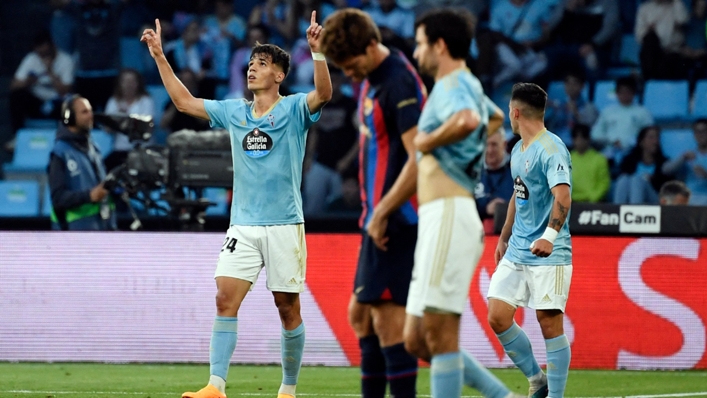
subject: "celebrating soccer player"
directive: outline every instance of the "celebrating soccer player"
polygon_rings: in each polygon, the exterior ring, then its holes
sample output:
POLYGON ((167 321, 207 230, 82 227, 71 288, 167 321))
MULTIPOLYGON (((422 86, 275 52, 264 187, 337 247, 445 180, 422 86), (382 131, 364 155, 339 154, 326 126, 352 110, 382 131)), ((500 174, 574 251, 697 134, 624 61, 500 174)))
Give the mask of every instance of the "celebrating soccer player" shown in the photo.
POLYGON ((563 331, 563 318, 569 291, 572 271, 571 242, 567 220, 571 203, 571 165, 570 154, 560 138, 547 130, 544 125, 544 114, 547 95, 537 84, 519 83, 513 87, 509 108, 509 115, 513 132, 522 138, 512 149, 511 166, 515 192, 509 203, 508 213, 495 253, 497 267, 492 277, 488 292, 489 322, 510 358, 529 380, 531 397, 563 397, 571 355, 569 342, 563 331), (533 354, 527 334, 513 321, 517 306, 534 308, 545 340, 547 356, 547 377, 541 370, 533 354))
POLYGON ((267 287, 273 294, 283 327, 281 341, 283 380, 278 393, 278 398, 294 398, 301 364, 305 337, 305 329, 300 313, 299 293, 305 288, 306 250, 300 189, 306 138, 309 127, 319 119, 321 110, 333 93, 325 57, 319 52, 322 28, 316 21, 316 12, 312 12, 307 38, 314 60, 314 91, 282 97, 278 89, 289 71, 290 56, 276 45, 258 44, 253 48, 249 64, 247 85, 254 95, 254 101, 238 100, 217 101, 194 98, 174 74, 164 55, 161 44, 159 20, 156 20, 156 30, 146 29, 140 40, 147 43, 151 56, 155 59, 163 82, 178 111, 209 121, 212 127, 228 129, 231 138, 234 178, 230 225, 218 261, 215 274, 217 288, 216 311, 210 346, 210 377, 208 385, 196 393, 183 393, 183 398, 226 398, 225 387, 229 364, 237 342, 237 316, 241 303, 264 266, 267 270, 267 287))
POLYGON ((358 114, 361 132, 359 149, 361 194, 364 212, 361 217, 362 241, 353 292, 349 307, 349 320, 359 340, 361 351, 361 385, 363 398, 383 398, 389 383, 391 396, 402 398, 414 397, 416 393, 417 359, 405 350, 403 342, 403 327, 405 320, 405 308, 413 265, 417 228, 417 210, 414 198, 417 172, 413 140, 417 133, 417 124, 425 99, 425 90, 417 73, 400 51, 381 44, 381 34, 370 16, 357 9, 346 9, 335 12, 324 22, 325 30, 322 40, 323 52, 354 81, 363 83, 359 98, 358 114))
POLYGON ((422 72, 435 78, 435 84, 419 120, 414 145, 419 152, 418 171, 419 230, 413 272, 406 309, 405 342, 410 351, 431 362, 432 398, 460 398, 463 383, 480 390, 487 397, 502 398, 514 395, 498 379, 467 353, 459 351, 460 316, 468 300, 469 286, 477 263, 483 251, 483 226, 476 209, 473 191, 480 177, 487 131, 497 129, 503 121, 503 113, 484 94, 479 80, 467 69, 465 61, 473 35, 473 26, 468 13, 442 9, 423 15, 416 23, 416 47, 414 55, 422 72))

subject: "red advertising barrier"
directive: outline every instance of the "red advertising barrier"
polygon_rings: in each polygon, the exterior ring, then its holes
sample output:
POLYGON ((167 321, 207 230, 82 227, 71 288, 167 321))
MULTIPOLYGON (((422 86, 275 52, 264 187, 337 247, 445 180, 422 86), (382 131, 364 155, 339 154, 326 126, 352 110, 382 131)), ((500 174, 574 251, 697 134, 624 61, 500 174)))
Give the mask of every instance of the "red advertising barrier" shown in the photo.
MULTIPOLYGON (((609 238, 575 237, 573 241, 573 276, 566 316, 566 330, 572 345, 572 368, 670 368, 674 369, 707 368, 705 325, 707 321, 707 253, 702 246, 707 244, 707 239, 635 238, 609 238)), ((359 364, 358 343, 347 322, 346 308, 351 294, 359 237, 348 235, 309 235, 308 240, 309 252, 307 284, 352 364, 359 364)), ((486 322, 487 307, 483 292, 494 269, 493 253, 497 242, 497 237, 487 237, 484 253, 470 288, 470 307, 499 360, 500 365, 506 364, 502 348, 486 322)), ((519 311, 516 319, 520 326, 535 318, 519 311)), ((536 355, 545 348, 534 342, 536 355)))

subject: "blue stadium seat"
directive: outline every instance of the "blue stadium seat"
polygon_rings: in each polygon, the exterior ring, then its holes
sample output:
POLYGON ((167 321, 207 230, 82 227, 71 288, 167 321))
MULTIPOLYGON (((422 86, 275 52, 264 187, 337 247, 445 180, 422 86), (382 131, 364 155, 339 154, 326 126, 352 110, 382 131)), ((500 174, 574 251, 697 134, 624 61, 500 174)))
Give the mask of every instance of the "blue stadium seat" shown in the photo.
POLYGON ((228 201, 227 190, 223 188, 205 188, 203 193, 203 197, 216 204, 215 206, 211 206, 207 208, 206 213, 208 215, 228 215, 228 201))
POLYGON ((616 85, 614 81, 604 80, 606 81, 596 81, 594 89, 594 104, 600 112, 605 106, 616 104, 618 101, 616 96, 615 87, 616 85))
POLYGON ((669 81, 651 80, 646 83, 643 101, 644 105, 656 120, 674 120, 687 118, 689 105, 689 86, 687 81, 669 81))
POLYGON ((691 115, 695 118, 707 118, 707 80, 701 80, 697 82, 693 96, 693 106, 691 115))
POLYGON ((637 66, 640 65, 640 60, 639 56, 640 52, 640 44, 635 40, 635 35, 631 34, 624 34, 622 37, 619 58, 620 63, 627 65, 637 66))
POLYGON ((25 120, 24 126, 25 128, 42 129, 56 129, 58 126, 58 121, 54 119, 39 119, 29 118, 25 120))
POLYGON ((113 148, 114 139, 114 135, 108 133, 102 130, 93 129, 91 133, 91 137, 98 147, 100 151, 103 158, 107 156, 112 152, 113 148))
POLYGON ((2 166, 5 173, 12 172, 34 172, 45 173, 49 162, 49 156, 53 145, 55 134, 55 130, 49 129, 22 129, 17 132, 13 161, 2 166))
POLYGON ((34 181, 0 181, 0 217, 34 217, 39 215, 39 184, 34 181))
POLYGON ((664 153, 669 159, 673 159, 681 155, 688 150, 694 150, 697 148, 693 133, 691 129, 664 129, 661 134, 661 146, 664 153))

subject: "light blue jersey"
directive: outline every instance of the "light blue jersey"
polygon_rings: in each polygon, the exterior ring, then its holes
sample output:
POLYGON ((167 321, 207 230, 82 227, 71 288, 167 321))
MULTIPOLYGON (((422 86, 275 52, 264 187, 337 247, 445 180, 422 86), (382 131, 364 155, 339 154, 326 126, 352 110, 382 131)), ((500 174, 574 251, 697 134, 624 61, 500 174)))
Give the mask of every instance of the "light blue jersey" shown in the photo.
POLYGON ((219 101, 205 100, 204 104, 213 128, 226 128, 230 134, 233 160, 234 178, 230 225, 272 225, 295 224, 304 222, 300 189, 302 178, 302 165, 305 152, 305 145, 309 127, 319 119, 320 112, 311 115, 306 99, 306 94, 296 94, 281 98, 272 108, 260 117, 255 117, 253 111, 253 103, 243 99, 219 101))
POLYGON ((560 184, 567 184, 571 187, 571 163, 570 154, 560 138, 545 129, 532 141, 526 149, 522 150, 522 140, 515 145, 511 154, 511 171, 514 181, 516 211, 509 246, 504 258, 514 263, 525 265, 571 265, 571 242, 568 224, 569 214, 555 241, 551 255, 545 258, 536 256, 529 251, 531 243, 541 237, 548 225, 554 199, 551 189, 560 184))
MULTIPOLYGON (((431 133, 458 112, 467 109, 471 109, 480 115, 481 120, 477 128, 463 140, 452 144, 435 148, 431 153, 438 161, 443 171, 464 188, 472 194, 480 178, 484 155, 489 114, 494 108, 493 103, 484 95, 482 87, 479 81, 467 68, 456 70, 436 82, 428 98, 418 123, 418 131, 431 133)), ((418 153, 418 158, 422 155, 418 153)))

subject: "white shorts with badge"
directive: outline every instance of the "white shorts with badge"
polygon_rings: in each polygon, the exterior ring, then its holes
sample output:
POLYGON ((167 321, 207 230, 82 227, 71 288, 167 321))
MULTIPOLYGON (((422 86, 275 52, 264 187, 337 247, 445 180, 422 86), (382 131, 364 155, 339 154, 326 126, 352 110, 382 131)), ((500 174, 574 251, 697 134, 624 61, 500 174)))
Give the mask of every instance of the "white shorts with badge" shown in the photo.
POLYGON ((483 252, 484 244, 483 226, 478 214, 474 199, 467 197, 452 197, 434 200, 419 207, 418 238, 415 253, 415 260, 406 308, 407 313, 421 318, 425 312, 445 312, 461 314, 468 300, 470 284, 477 264, 483 252))
POLYGON ((569 292, 572 273, 572 265, 524 265, 516 264, 504 258, 498 265, 491 279, 487 297, 501 300, 517 307, 527 307, 538 310, 560 309, 564 314, 569 292))
POLYGON ((246 226, 232 225, 228 230, 219 257, 214 277, 230 277, 248 281, 255 285, 262 267, 266 269, 266 285, 269 291, 280 292, 301 293, 304 289, 307 255, 304 228, 304 224, 294 224, 290 225, 260 226, 246 226))

